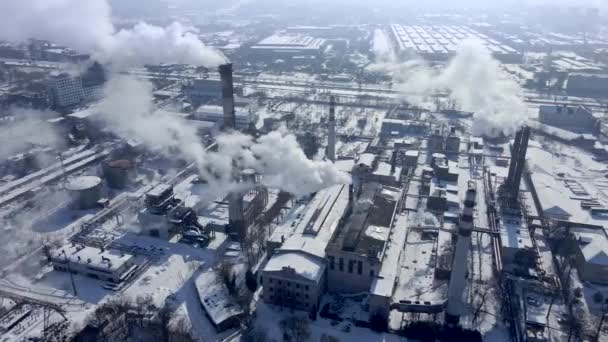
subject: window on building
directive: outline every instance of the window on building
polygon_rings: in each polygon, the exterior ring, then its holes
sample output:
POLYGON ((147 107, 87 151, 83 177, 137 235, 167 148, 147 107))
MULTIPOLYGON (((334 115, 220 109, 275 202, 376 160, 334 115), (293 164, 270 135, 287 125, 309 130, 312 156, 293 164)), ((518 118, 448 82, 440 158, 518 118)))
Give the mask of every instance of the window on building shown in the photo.
POLYGON ((300 288, 300 284, 296 283, 296 288, 300 289, 298 288, 300 288))
POLYGON ((269 288, 269 292, 273 292, 273 287, 269 287, 268 290, 269 288))
POLYGON ((341 256, 339 259, 339 271, 344 271, 344 260, 341 256))
POLYGON ((286 282, 287 286, 287 287, 291 287, 291 283, 290 282, 286 282))
POLYGON ((281 285, 282 285, 282 281, 280 280, 278 280, 278 284, 281 285))
POLYGON ((353 273, 354 266, 354 262, 353 260, 349 260, 348 263, 348 273, 353 273))
POLYGON ((374 275, 374 270, 372 269, 370 269, 369 273, 370 277, 372 277, 373 279, 374 275))
POLYGON ((305 298, 308 299, 309 298, 308 294, 305 294, 305 298))
POLYGON ((296 292, 296 297, 300 297, 300 293, 298 292, 296 292))
POLYGON ((309 290, 309 286, 307 285, 305 285, 305 290, 309 290))
POLYGON ((330 268, 332 270, 336 269, 335 268, 335 257, 333 256, 328 256, 330 268))
POLYGON ((360 276, 362 273, 362 261, 358 261, 357 264, 357 272, 360 276))
POLYGON ((273 279, 272 278, 268 278, 268 281, 271 285, 273 283, 273 279))

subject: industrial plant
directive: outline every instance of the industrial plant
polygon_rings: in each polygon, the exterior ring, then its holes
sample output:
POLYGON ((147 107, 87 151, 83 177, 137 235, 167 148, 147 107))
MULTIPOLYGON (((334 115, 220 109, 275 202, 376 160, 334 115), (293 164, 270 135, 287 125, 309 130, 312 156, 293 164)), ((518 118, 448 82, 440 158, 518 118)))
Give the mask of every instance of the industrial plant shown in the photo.
POLYGON ((608 106, 608 8, 601 2, 531 4, 507 0, 481 6, 474 0, 420 3, 358 1, 311 4, 305 1, 228 1, 204 6, 190 1, 42 1, 0 2, 0 216, 2 236, 0 266, 0 342, 49 341, 323 341, 608 341, 608 106))

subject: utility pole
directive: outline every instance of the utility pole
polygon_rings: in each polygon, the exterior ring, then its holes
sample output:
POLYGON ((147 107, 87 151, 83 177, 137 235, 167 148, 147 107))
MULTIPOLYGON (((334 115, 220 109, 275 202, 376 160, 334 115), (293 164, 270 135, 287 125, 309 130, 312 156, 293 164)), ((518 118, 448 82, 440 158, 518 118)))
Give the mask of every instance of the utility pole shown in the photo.
POLYGON ((598 341, 600 336, 602 327, 606 314, 606 307, 604 306, 600 321, 598 327, 597 331, 596 332, 595 340, 598 341))

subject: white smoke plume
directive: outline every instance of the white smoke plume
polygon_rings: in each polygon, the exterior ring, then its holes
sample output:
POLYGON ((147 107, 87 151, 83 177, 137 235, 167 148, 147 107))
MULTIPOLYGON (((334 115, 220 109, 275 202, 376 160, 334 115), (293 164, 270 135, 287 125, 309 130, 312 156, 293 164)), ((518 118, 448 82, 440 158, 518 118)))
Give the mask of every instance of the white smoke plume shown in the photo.
POLYGON ((59 134, 45 119, 52 117, 51 111, 43 111, 21 108, 9 108, 7 118, 0 123, 0 159, 4 159, 15 154, 26 152, 33 146, 57 146, 63 143, 62 139, 60 138, 59 134))
POLYGON ((138 24, 131 29, 116 30, 111 20, 111 8, 107 0, 28 0, 16 1, 0 1, 0 40, 17 41, 24 41, 29 38, 44 39, 82 51, 91 53, 102 62, 124 67, 134 65, 166 63, 180 63, 200 65, 210 67, 216 66, 226 61, 222 53, 205 45, 192 33, 183 26, 177 23, 164 27, 155 26, 144 23, 138 24))
POLYGON ((299 146, 294 136, 285 132, 275 131, 256 139, 238 132, 223 134, 217 137, 218 151, 214 152, 207 152, 198 137, 195 125, 183 119, 155 110, 152 94, 152 86, 149 82, 115 74, 110 79, 105 87, 105 95, 97 109, 101 113, 101 118, 113 132, 126 139, 137 138, 148 146, 183 158, 197 165, 202 177, 208 181, 209 187, 206 195, 207 199, 214 199, 242 186, 233 181, 233 165, 240 169, 253 169, 263 176, 262 182, 272 187, 276 187, 299 196, 313 192, 332 185, 350 183, 350 176, 336 169, 330 162, 308 160, 299 146))
POLYGON ((460 47, 457 54, 444 69, 436 69, 419 59, 414 59, 403 62, 396 62, 394 58, 388 57, 381 58, 379 63, 375 67, 392 73, 396 88, 402 92, 406 101, 416 105, 421 104, 425 98, 440 92, 445 92, 460 105, 462 110, 471 111, 475 113, 473 120, 473 133, 491 136, 497 136, 501 134, 509 135, 516 131, 527 119, 527 109, 523 100, 521 87, 513 80, 508 78, 501 69, 498 61, 494 59, 489 50, 479 40, 465 40, 460 47))

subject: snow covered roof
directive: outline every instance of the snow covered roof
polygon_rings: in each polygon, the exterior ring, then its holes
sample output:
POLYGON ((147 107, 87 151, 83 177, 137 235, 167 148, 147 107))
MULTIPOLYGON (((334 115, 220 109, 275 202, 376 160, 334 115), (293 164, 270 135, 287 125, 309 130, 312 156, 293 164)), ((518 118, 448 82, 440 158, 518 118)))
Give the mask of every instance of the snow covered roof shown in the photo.
POLYGON ((500 226, 500 239, 502 247, 505 248, 522 249, 533 248, 533 245, 527 225, 518 217, 506 215, 501 217, 500 226))
POLYGON ((600 226, 605 226, 608 222, 608 218, 598 215, 594 215, 588 210, 583 209, 581 206, 580 196, 576 196, 571 190, 567 188, 564 181, 556 179, 552 176, 546 174, 536 173, 532 173, 532 180, 541 204, 543 213, 548 216, 559 219, 581 224, 586 224, 600 226))
POLYGON ((68 260, 72 263, 82 264, 95 269, 106 270, 112 272, 120 270, 124 265, 126 263, 130 261, 134 256, 130 254, 108 250, 104 250, 93 247, 78 245, 67 244, 60 248, 56 249, 51 252, 51 258, 59 260, 68 260))
POLYGON ((603 266, 608 266, 608 239, 603 231, 604 230, 576 228, 571 230, 577 240, 584 258, 586 262, 603 266))
POLYGON ((348 202, 348 191, 349 187, 346 185, 337 185, 319 191, 306 206, 306 207, 296 214, 296 219, 286 222, 286 225, 293 229, 280 229, 285 240, 281 247, 282 251, 303 251, 321 257, 325 257, 325 249, 346 209, 348 202), (292 234, 288 236, 283 235, 287 233, 291 230, 292 234))
POLYGON ((362 164, 367 166, 371 168, 374 161, 376 157, 376 155, 371 153, 364 153, 362 154, 361 154, 357 162, 358 164, 362 164))
POLYGON ((321 278, 325 270, 325 262, 323 258, 308 254, 303 251, 290 251, 286 252, 280 252, 272 256, 264 268, 264 272, 280 271, 284 269, 293 269, 295 273, 314 282, 318 282, 321 278))
POLYGON ((202 273, 194 279, 196 289, 200 300, 205 310, 212 321, 217 326, 229 319, 243 314, 244 312, 240 306, 230 294, 226 287, 217 276, 214 271, 207 271, 202 273))

